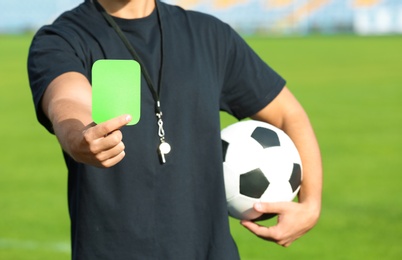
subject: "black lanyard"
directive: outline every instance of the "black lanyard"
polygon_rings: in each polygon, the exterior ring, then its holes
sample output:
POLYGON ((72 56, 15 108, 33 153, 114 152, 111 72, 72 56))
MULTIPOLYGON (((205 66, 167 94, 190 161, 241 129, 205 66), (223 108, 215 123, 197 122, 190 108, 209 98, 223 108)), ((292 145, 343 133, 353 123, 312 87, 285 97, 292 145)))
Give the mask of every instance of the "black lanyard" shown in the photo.
MULTIPOLYGON (((108 23, 109 23, 119 36, 134 59, 140 64, 142 73, 152 94, 153 98, 155 102, 155 113, 158 119, 158 125, 159 129, 158 134, 160 138, 159 152, 161 157, 161 162, 164 163, 166 162, 164 155, 170 152, 171 149, 169 144, 165 140, 165 134, 163 126, 161 106, 160 102, 159 93, 161 87, 157 90, 154 86, 147 70, 143 62, 138 55, 134 48, 129 41, 121 29, 114 20, 98 2, 97 0, 92 0, 95 4, 108 23)), ((155 1, 155 6, 157 13, 160 27, 162 27, 161 19, 157 1, 155 1)), ((162 59, 163 64, 163 43, 162 28, 160 28, 161 32, 162 59)), ((162 70, 163 65, 160 69, 162 70)))

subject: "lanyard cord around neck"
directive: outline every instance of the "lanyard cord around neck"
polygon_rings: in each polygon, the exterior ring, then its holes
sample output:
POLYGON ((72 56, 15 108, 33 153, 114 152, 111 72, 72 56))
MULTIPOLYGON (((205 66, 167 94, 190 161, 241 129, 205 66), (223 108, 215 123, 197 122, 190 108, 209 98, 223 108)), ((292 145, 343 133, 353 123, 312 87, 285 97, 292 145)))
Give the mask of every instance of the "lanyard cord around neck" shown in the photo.
MULTIPOLYGON (((160 100, 159 95, 153 84, 148 72, 143 62, 121 29, 114 20, 99 3, 96 0, 94 1, 98 8, 100 9, 101 13, 106 20, 112 27, 119 36, 122 41, 132 56, 134 60, 135 60, 140 64, 142 72, 155 101, 156 105, 155 110, 156 108, 156 114, 161 113, 160 100)), ((156 3, 156 5, 158 16, 159 21, 160 21, 160 17, 158 8, 156 3)))
MULTIPOLYGON (((143 62, 121 29, 110 15, 106 11, 96 0, 93 1, 103 16, 106 20, 112 27, 119 36, 122 41, 132 56, 141 66, 141 70, 144 76, 150 91, 151 91, 153 98, 155 102, 155 113, 158 119, 158 128, 159 126, 158 134, 160 138, 159 151, 161 162, 166 164, 165 155, 169 153, 171 149, 170 145, 165 141, 165 134, 163 126, 161 106, 158 91, 160 91, 160 86, 157 92, 153 84, 148 72, 143 62)), ((156 0, 155 2, 155 6, 157 13, 161 32, 162 48, 162 57, 163 55, 163 46, 162 27, 160 14, 156 0)))

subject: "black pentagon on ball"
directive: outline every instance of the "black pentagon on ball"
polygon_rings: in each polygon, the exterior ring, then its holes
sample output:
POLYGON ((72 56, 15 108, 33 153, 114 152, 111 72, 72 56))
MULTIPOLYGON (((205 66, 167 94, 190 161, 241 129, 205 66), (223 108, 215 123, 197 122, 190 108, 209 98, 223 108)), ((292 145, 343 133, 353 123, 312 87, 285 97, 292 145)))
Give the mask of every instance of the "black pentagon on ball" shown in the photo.
POLYGON ((227 148, 228 150, 229 143, 224 140, 222 140, 222 153, 224 163, 226 159, 227 148))
POLYGON ((278 136, 276 132, 270 129, 262 127, 256 127, 251 136, 254 139, 265 149, 271 147, 280 146, 280 141, 278 136))
POLYGON ((299 164, 294 163, 293 170, 291 176, 289 180, 289 182, 292 188, 292 191, 295 192, 300 185, 301 183, 302 172, 301 167, 299 164))
POLYGON ((240 175, 240 194, 253 198, 261 198, 261 197, 268 187, 270 183, 260 169, 256 169, 249 172, 240 175))

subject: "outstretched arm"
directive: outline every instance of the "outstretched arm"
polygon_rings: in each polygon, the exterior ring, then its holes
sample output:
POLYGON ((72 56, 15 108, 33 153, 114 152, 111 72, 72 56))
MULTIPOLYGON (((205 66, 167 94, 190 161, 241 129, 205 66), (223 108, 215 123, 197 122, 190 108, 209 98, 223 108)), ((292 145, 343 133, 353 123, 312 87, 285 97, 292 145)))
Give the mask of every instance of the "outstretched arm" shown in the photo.
POLYGON ((318 220, 320 214, 321 208, 322 178, 322 168, 320 150, 313 130, 307 115, 303 108, 289 90, 285 87, 277 97, 267 106, 252 117, 253 119, 267 122, 283 130, 288 134, 295 144, 300 154, 303 167, 303 178, 299 195, 299 202, 267 203, 256 203, 255 208, 258 212, 269 213, 278 213, 278 221, 277 225, 270 227, 261 226, 251 221, 242 221, 243 225, 258 236, 264 239, 275 242, 283 246, 288 246, 295 240, 304 234, 314 226, 318 220))
POLYGON ((69 72, 59 76, 50 83, 44 94, 42 101, 42 108, 45 114, 52 122, 54 131, 64 151, 68 153, 74 160, 84 163, 99 167, 110 167, 121 161, 124 157, 124 145, 122 141, 122 134, 119 129, 128 123, 132 118, 128 115, 123 115, 98 125, 95 125, 92 121, 91 111, 92 89, 90 84, 86 77, 79 73, 73 72, 69 72))

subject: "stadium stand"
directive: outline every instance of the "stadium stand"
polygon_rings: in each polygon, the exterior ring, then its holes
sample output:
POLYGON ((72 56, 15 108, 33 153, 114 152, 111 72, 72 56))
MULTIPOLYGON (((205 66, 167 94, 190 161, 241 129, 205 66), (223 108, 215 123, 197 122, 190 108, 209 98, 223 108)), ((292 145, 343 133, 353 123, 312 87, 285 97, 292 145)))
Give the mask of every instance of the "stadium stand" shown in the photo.
MULTIPOLYGON (((164 0, 165 2, 182 6, 184 8, 198 10, 216 16, 235 27, 240 32, 245 34, 264 33, 285 35, 290 34, 299 34, 322 33, 326 34, 341 33, 376 34, 391 34, 402 33, 402 0, 397 0, 164 0)), ((18 32, 37 29, 41 25, 50 22, 63 11, 72 7, 84 0, 38 0, 34 1, 0 1, 0 32, 18 32)))

